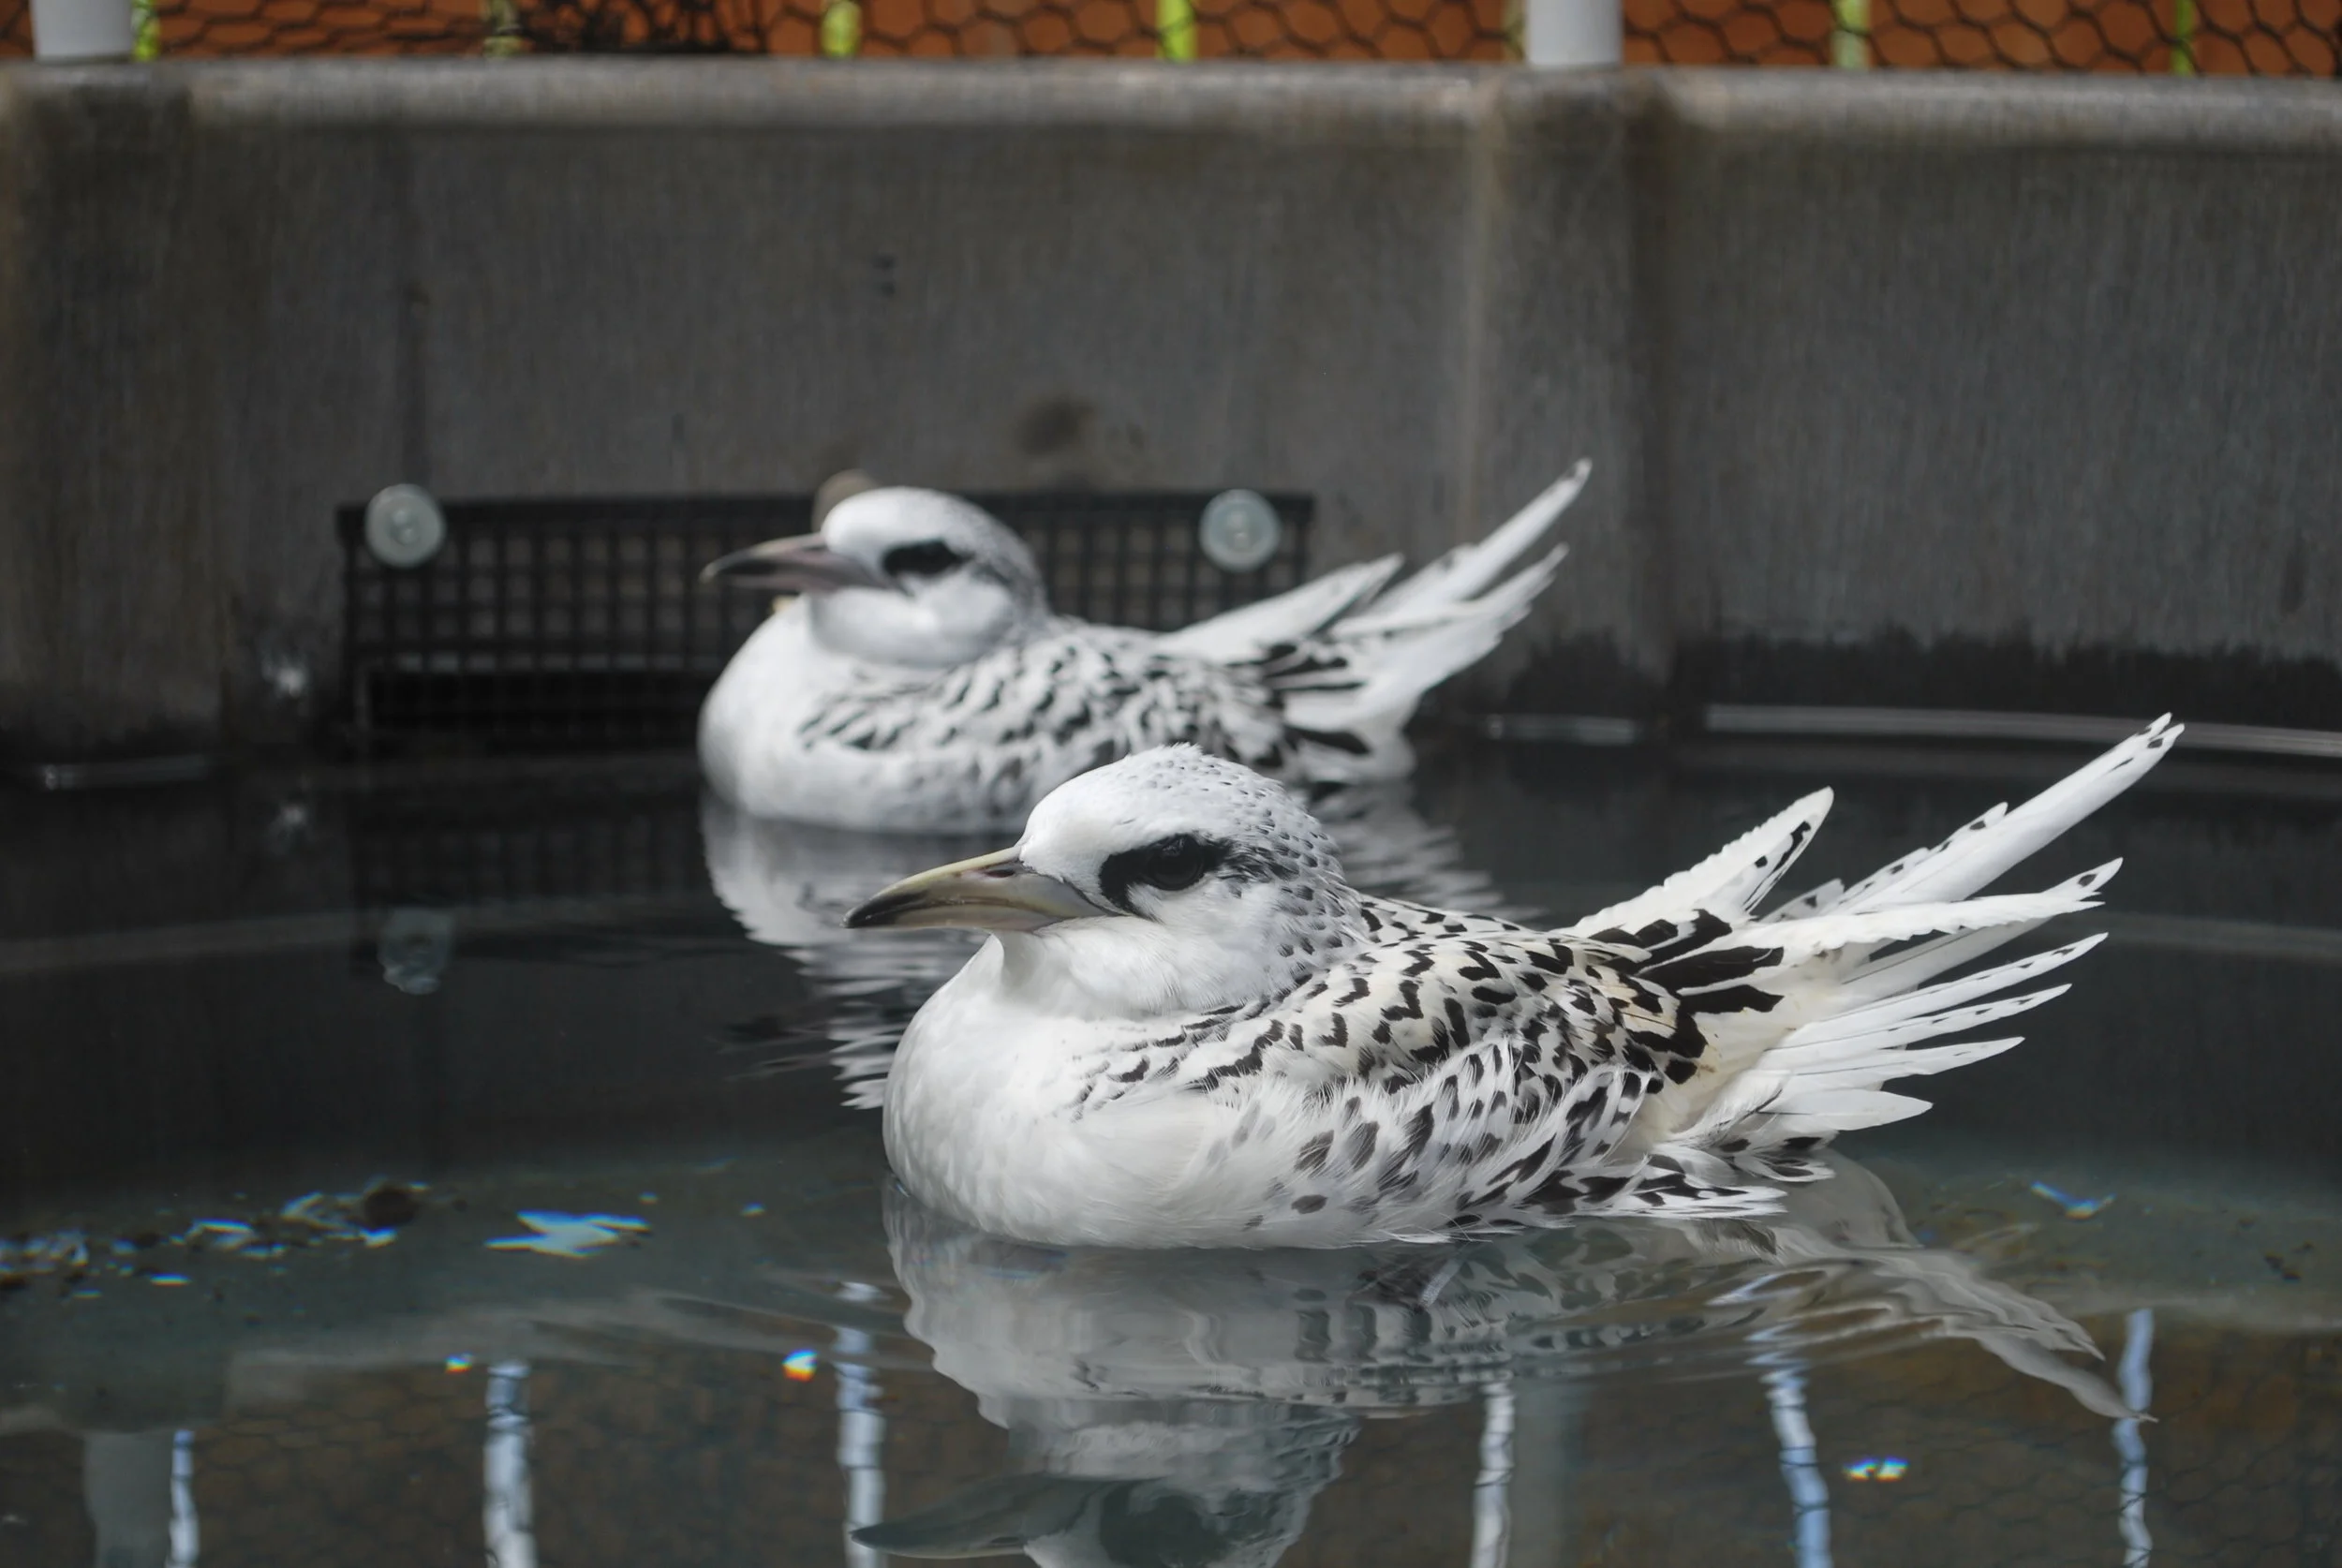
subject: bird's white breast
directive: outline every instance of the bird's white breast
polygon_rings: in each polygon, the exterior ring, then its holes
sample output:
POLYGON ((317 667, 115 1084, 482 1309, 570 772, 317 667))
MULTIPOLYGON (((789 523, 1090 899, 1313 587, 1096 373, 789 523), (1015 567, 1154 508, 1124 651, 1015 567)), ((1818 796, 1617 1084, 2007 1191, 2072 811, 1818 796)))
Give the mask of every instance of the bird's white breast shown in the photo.
MULTIPOLYGON (((996 938, 930 999, 905 1033, 885 1088, 885 1138, 890 1160, 908 1190, 931 1207, 980 1229, 1045 1244, 1129 1247, 1334 1245, 1437 1228, 1428 1212, 1450 1194, 1434 1194, 1425 1206, 1289 1201, 1306 1145, 1339 1114, 1299 1083, 1275 1076, 1253 1079, 1242 1099, 1208 1095, 1174 1081, 1116 1081, 1161 1033, 1158 1024, 1056 1010, 1074 990, 1035 988, 1046 1002, 1016 985, 996 938)), ((1373 1185, 1362 1176, 1352 1197, 1367 1200, 1373 1185)))
POLYGON ((940 787, 919 757, 812 740, 806 730, 824 707, 844 692, 912 687, 934 677, 932 673, 874 665, 838 654, 816 637, 806 600, 798 599, 763 622, 729 663, 703 705, 699 732, 700 757, 706 778, 721 796, 754 817, 780 817, 862 831, 900 830, 909 807, 917 825, 956 825, 922 795, 940 787))
POLYGON ((852 677, 852 668, 814 639, 804 601, 799 599, 764 621, 735 654, 705 699, 700 717, 699 746, 704 772, 718 792, 753 815, 770 815, 818 781, 806 777, 807 751, 793 742, 801 724, 825 696, 852 677))
POLYGON ((1100 1022, 1031 1007, 1001 981, 1002 945, 996 938, 930 999, 903 1036, 886 1089, 885 1133, 890 1159, 908 1188, 926 1204, 982 1229, 1065 1245, 1129 1243, 1134 1229, 1176 1242, 1202 1214, 1183 1215, 1175 1194, 1193 1184, 1203 1152, 1234 1118, 1228 1108, 1189 1093, 1134 1095, 1106 1109, 1078 1114, 1083 1088, 1109 1057, 1100 1044, 1100 1022))

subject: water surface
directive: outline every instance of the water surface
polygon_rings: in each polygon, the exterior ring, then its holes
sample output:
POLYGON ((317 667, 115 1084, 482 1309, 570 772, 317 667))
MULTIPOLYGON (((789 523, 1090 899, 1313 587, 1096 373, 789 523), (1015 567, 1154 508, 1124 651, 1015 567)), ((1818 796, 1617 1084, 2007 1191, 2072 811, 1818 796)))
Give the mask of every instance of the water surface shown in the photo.
MULTIPOLYGON (((893 1031, 967 950, 949 936, 845 938, 835 914, 893 877, 990 844, 859 838, 743 823, 702 798, 687 759, 259 770, 199 785, 0 801, 0 1231, 19 1246, 0 1310, 0 1560, 40 1564, 877 1562, 851 1527, 906 1555, 1024 1554, 1045 1563, 2329 1563, 2342 1548, 2342 1165, 2332 1020, 2342 998, 2342 775, 2224 767, 2185 752, 2025 875, 2039 883, 2116 853, 2128 861, 2072 995, 2034 1015, 2023 1048, 1926 1084, 1931 1116, 1845 1142, 1842 1175, 1763 1224, 1591 1226, 1475 1247, 1260 1254, 1061 1252, 958 1232, 891 1188, 869 1102, 893 1031)), ((1438 752, 1412 791, 1327 804, 1359 880, 1433 901, 1573 917, 1656 880, 1818 782, 1841 787, 1810 878, 1861 871, 2071 767, 2071 752, 1757 747, 1624 753, 1475 744, 1438 752)))

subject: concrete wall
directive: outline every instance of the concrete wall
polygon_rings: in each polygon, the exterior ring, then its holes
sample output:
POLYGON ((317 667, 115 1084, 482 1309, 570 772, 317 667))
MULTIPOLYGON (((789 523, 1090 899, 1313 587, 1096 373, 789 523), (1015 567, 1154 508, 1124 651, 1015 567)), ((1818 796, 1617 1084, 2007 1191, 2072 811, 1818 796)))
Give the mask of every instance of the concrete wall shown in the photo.
POLYGON ((1406 68, 571 61, 0 69, 0 747, 43 757, 292 738, 321 711, 339 631, 332 507, 404 478, 451 496, 808 488, 843 465, 950 487, 1259 485, 1317 492, 1327 562, 1399 546, 1419 555, 1482 527, 1581 453, 1598 469, 1569 526, 1579 552, 1526 638, 1465 694, 1474 703, 1628 713, 1712 696, 2086 705, 2341 728, 2342 101, 2319 85, 1406 68), (259 676, 264 661, 309 668, 312 691, 288 699, 259 676))

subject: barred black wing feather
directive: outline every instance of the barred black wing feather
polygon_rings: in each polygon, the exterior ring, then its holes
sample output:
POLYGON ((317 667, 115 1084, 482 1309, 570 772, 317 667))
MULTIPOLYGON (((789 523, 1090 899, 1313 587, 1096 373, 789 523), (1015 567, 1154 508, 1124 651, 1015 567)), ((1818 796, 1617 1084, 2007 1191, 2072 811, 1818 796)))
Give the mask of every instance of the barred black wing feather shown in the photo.
POLYGON ((1276 776, 1286 772, 1290 754, 1274 697, 1253 673, 1165 651, 1148 634, 1060 621, 1053 634, 1001 649, 926 679, 846 688, 813 710, 799 726, 798 744, 808 748, 836 747, 896 759, 916 778, 897 781, 895 787, 963 793, 987 803, 994 817, 1015 821, 1042 794, 1068 777, 1137 751, 1186 742, 1276 776))
POLYGON ((1335 964, 1274 1003, 1224 1011, 1121 1049, 1124 1069, 1091 1080, 1082 1115, 1133 1095, 1179 1091, 1258 1105, 1289 1147, 1289 1167, 1272 1199, 1306 1214, 1328 1204, 1372 1205, 1397 1231, 1483 1230, 1564 1214, 1692 1208, 1709 1214, 1762 1209, 1771 1194, 1675 1157, 1615 1159, 1647 1101, 1692 1079, 1706 1050, 1702 1013, 1751 1005, 1738 994, 1711 1001, 1681 996, 1650 977, 1668 957, 1647 950, 1540 936, 1513 929, 1488 934, 1448 934, 1401 939, 1335 964))

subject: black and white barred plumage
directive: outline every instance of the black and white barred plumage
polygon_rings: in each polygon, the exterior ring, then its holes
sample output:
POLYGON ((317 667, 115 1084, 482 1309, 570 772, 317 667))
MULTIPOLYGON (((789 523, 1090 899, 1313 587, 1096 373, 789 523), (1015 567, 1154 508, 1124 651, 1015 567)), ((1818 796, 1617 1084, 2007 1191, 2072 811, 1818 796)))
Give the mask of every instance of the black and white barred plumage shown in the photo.
POLYGON ((1066 785, 1040 806, 1017 849, 901 882, 857 911, 854 924, 969 924, 1001 932, 922 1011, 904 1039, 886 1093, 888 1150, 912 1191, 972 1225, 1034 1240, 1115 1244, 1334 1244, 1528 1226, 1584 1213, 1763 1213, 1782 1184, 1814 1177, 1809 1153, 1840 1132, 1896 1120, 1926 1106, 1880 1086, 1974 1061, 2017 1043, 2011 1037, 1925 1044, 1988 1027, 2063 991, 2020 988, 2088 950, 2095 938, 1951 979, 1941 978, 2055 915, 2088 909, 2115 866, 2099 866, 2039 894, 1977 896, 1978 891, 2145 773, 2179 732, 2161 720, 2014 812, 1997 807, 1934 850, 1916 852, 1852 888, 1820 888, 1766 918, 1754 912, 1818 827, 1830 795, 1811 795, 1687 872, 1568 931, 1535 932, 1486 917, 1445 918, 1363 898, 1342 880, 1326 835, 1276 784, 1184 748, 1145 754, 1066 785))
POLYGON ((1551 580, 1563 551, 1529 555, 1585 481, 1583 463, 1504 525, 1392 587, 1397 556, 1338 570, 1288 593, 1168 634, 1099 626, 1051 614, 1033 558, 1011 531, 969 503, 930 491, 877 488, 841 502, 812 539, 757 547, 710 568, 728 578, 805 590, 749 638, 709 695, 700 721, 702 762, 718 791, 750 813, 883 831, 998 829, 1016 825, 1048 790, 1083 771, 1151 747, 1185 743, 1290 782, 1352 781, 1400 776, 1413 763, 1401 732, 1426 690, 1488 654, 1551 580))

